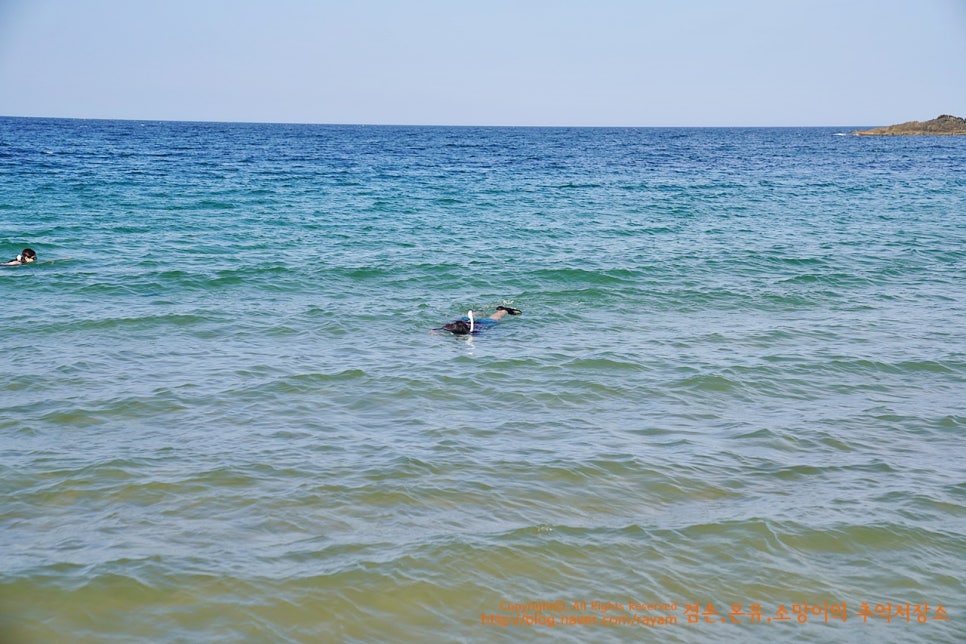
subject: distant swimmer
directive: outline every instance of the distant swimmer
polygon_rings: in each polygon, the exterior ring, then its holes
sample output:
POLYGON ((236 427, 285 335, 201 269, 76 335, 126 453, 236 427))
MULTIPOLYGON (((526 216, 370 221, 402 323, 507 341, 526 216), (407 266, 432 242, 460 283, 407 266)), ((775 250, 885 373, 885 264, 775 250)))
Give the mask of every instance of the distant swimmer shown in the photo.
POLYGON ((495 325, 507 315, 520 315, 521 311, 512 307, 502 306, 498 306, 495 313, 487 317, 477 318, 472 310, 465 316, 457 319, 433 330, 434 331, 442 330, 447 331, 455 335, 475 335, 495 325))
POLYGON ((35 251, 29 248, 25 248, 17 257, 7 262, 0 264, 0 266, 17 266, 36 262, 37 258, 37 255, 35 251))

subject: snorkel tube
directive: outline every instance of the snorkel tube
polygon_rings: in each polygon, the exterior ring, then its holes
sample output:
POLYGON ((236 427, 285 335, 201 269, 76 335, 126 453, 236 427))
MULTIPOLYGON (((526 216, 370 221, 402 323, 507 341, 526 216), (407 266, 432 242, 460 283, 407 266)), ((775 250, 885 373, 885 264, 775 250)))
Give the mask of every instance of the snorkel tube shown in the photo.
POLYGON ((473 334, 474 330, 474 324, 473 311, 469 309, 468 313, 469 325, 469 334, 473 334))

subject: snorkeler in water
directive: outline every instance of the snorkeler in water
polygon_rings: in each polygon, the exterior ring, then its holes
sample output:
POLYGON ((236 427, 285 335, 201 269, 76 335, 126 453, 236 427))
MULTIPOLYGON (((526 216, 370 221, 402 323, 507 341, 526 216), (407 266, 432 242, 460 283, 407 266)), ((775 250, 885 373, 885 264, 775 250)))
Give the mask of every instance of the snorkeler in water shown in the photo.
POLYGON ((37 256, 36 252, 29 248, 25 248, 17 257, 7 262, 0 264, 0 266, 17 266, 36 262, 37 256))
POLYGON ((522 312, 518 309, 505 306, 498 306, 496 312, 487 317, 476 318, 472 310, 468 312, 468 315, 457 319, 433 330, 435 331, 442 330, 447 331, 455 335, 476 335, 484 330, 493 326, 507 315, 520 315, 522 312))

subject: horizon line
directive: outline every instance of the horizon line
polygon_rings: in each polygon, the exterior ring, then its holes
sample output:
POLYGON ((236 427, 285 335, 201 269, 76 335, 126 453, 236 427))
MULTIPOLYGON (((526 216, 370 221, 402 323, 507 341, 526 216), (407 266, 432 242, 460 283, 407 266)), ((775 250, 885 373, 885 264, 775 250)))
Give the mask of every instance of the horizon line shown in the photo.
POLYGON ((590 125, 476 124, 392 123, 375 122, 371 123, 290 121, 220 120, 161 118, 133 118, 129 117, 117 118, 109 117, 0 115, 2 119, 72 120, 79 121, 115 121, 139 123, 183 123, 206 124, 269 125, 321 126, 332 127, 415 127, 438 128, 506 128, 610 129, 742 129, 788 128, 793 129, 816 128, 858 128, 879 127, 875 125, 844 125, 840 124, 822 125, 597 125, 590 125))

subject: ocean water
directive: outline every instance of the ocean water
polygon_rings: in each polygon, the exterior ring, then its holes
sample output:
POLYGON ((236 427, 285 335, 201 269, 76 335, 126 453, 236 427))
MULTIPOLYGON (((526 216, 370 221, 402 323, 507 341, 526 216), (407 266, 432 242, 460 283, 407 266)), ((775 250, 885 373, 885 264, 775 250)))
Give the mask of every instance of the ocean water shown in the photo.
POLYGON ((960 642, 966 635, 966 137, 838 137, 854 128, 700 129, 435 128, 2 119, 0 139, 0 261, 29 246, 40 254, 37 265, 0 269, 0 356, 0 642, 448 642, 583 641, 960 642), (491 311, 502 303, 524 312, 471 339, 429 332, 470 309, 491 311))

